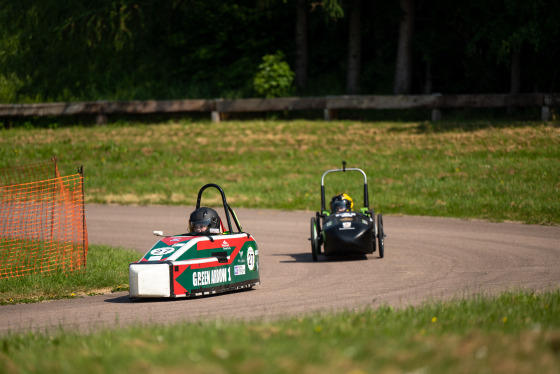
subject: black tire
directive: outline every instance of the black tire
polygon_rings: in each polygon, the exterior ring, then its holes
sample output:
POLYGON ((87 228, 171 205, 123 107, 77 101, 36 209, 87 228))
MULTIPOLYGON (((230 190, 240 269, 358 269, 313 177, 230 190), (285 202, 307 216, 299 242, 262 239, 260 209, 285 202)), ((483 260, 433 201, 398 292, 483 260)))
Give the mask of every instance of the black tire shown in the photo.
POLYGON ((377 237, 379 253, 379 257, 382 258, 384 257, 384 238, 385 236, 383 228, 383 219, 381 214, 378 214, 377 219, 378 233, 377 237))
MULTIPOLYGON (((373 232, 372 237, 372 253, 375 253, 377 249, 377 236, 375 232, 373 232)), ((371 210, 366 213, 368 213, 372 220, 375 220, 375 211, 373 210, 371 210)), ((372 225, 373 225, 375 229, 375 221, 372 225)))
POLYGON ((316 221, 315 217, 311 217, 310 228, 310 232, 311 250, 313 261, 316 262, 318 261, 317 252, 318 254, 318 238, 316 226, 316 221))
POLYGON ((317 211, 316 218, 316 223, 317 243, 317 254, 322 254, 322 240, 321 221, 322 223, 321 218, 318 212, 317 211))

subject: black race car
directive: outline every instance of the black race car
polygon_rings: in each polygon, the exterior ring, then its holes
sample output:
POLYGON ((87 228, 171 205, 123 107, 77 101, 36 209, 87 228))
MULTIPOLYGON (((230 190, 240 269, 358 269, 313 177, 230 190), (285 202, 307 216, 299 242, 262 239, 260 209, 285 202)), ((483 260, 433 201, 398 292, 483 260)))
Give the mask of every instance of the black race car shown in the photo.
POLYGON ((363 170, 356 168, 346 168, 346 162, 343 160, 343 169, 328 170, 321 176, 321 212, 316 212, 316 216, 311 218, 310 230, 311 249, 313 261, 317 261, 319 253, 329 257, 340 257, 365 256, 377 251, 380 258, 384 258, 384 241, 383 218, 381 214, 376 215, 374 209, 369 208, 367 177, 363 170), (353 211, 353 201, 345 194, 337 195, 331 202, 330 211, 326 209, 324 180, 327 174, 335 172, 349 172, 351 171, 361 172, 364 178, 364 206, 359 212, 353 211))

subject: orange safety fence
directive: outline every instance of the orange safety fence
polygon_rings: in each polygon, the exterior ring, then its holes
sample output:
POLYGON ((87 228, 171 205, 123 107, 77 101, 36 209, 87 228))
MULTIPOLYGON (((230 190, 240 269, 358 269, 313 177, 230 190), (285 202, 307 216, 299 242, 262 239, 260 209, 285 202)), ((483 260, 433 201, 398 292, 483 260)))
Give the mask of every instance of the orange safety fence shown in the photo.
MULTIPOLYGON (((29 169, 21 168, 21 174, 14 173, 12 169, 9 179, 0 175, 0 278, 16 277, 36 273, 71 272, 86 268, 88 244, 84 207, 83 173, 81 167, 78 174, 32 181, 29 180, 46 175, 41 172, 46 171, 52 175, 58 175, 55 159, 53 164, 42 169, 43 165, 35 164, 29 169), (28 181, 20 184, 1 184, 7 181, 28 181)), ((6 169, 0 170, 0 174, 6 169)))
POLYGON ((19 165, 6 168, 0 169, 0 186, 20 184, 55 178, 61 177, 60 176, 58 169, 56 157, 52 157, 50 160, 37 162, 31 164, 19 165))

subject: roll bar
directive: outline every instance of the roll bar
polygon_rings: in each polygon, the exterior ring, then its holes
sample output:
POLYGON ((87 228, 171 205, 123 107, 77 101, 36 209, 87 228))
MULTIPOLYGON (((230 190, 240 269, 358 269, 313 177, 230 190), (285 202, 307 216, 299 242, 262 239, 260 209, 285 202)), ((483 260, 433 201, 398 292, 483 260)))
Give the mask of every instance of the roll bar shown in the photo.
POLYGON ((329 173, 335 172, 339 172, 354 171, 361 172, 364 178, 364 207, 369 210, 369 197, 367 183, 367 177, 364 171, 358 168, 346 168, 346 161, 342 161, 342 165, 343 165, 342 169, 334 169, 328 170, 322 175, 321 182, 321 213, 326 210, 325 199, 325 193, 324 182, 325 176, 329 173))
POLYGON ((199 189, 196 206, 196 209, 199 209, 201 204, 201 199, 203 191, 210 187, 216 188, 221 194, 225 213, 228 226, 230 233, 233 233, 233 230, 230 217, 230 213, 234 217, 234 221, 237 227, 239 233, 243 231, 236 215, 232 209, 229 205, 226 200, 225 194, 223 190, 219 185, 212 183, 204 185, 200 190, 199 189))

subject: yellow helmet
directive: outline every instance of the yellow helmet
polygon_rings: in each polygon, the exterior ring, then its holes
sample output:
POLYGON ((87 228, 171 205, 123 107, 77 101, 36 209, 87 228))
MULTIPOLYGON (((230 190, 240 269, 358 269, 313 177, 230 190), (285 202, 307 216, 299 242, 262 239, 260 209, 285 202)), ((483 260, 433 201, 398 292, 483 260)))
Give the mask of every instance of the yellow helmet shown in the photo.
POLYGON ((343 212, 349 212, 353 210, 353 202, 352 198, 348 195, 344 193, 343 193, 333 197, 330 204, 331 206, 331 211, 332 213, 343 212))

